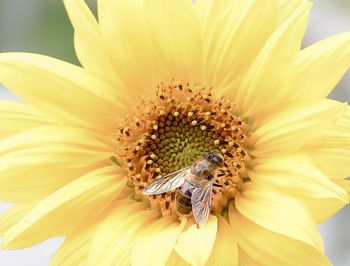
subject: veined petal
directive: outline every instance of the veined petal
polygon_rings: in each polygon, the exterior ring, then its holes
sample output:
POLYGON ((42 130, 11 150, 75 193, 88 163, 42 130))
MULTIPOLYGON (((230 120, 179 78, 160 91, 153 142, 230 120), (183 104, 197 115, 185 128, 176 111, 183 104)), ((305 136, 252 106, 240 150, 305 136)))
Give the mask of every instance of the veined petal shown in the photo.
POLYGON ((333 179, 342 179, 350 176, 350 109, 348 106, 346 113, 335 123, 329 126, 326 130, 322 131, 307 143, 303 149, 320 169, 329 177, 333 179))
POLYGON ((0 55, 0 82, 2 82, 16 94, 43 113, 56 120, 90 128, 92 128, 97 131, 108 132, 112 133, 116 114, 120 115, 123 111, 123 105, 116 95, 120 92, 108 84, 92 76, 84 69, 62 61, 41 55, 22 53, 5 53, 0 55))
POLYGON ((112 149, 96 134, 87 130, 65 126, 47 125, 48 126, 38 127, 24 131, 5 139, 0 142, 0 199, 13 202, 24 202, 42 199, 59 188, 85 173, 99 166, 103 166, 108 164, 110 154, 112 154, 112 149))
POLYGON ((208 260, 206 265, 227 265, 234 266, 238 265, 238 251, 236 239, 230 226, 224 217, 220 215, 217 215, 218 223, 218 229, 216 238, 213 250, 208 260))
POLYGON ((93 220, 95 216, 109 206, 112 200, 117 198, 122 193, 125 186, 125 179, 121 170, 115 166, 98 169, 89 173, 63 187, 46 198, 42 201, 17 224, 5 233, 3 244, 3 248, 8 249, 15 249, 27 247, 40 242, 52 236, 61 233, 67 234, 77 222, 86 219, 93 220))
POLYGON ((72 235, 68 236, 61 246, 55 253, 52 258, 50 262, 50 266, 75 265, 77 266, 82 265, 87 262, 86 261, 90 247, 91 241, 99 224, 95 224, 91 226, 84 229, 78 229, 78 232, 72 235))
POLYGON ((141 234, 139 239, 134 246, 131 258, 131 265, 140 266, 165 265, 169 258, 172 252, 175 245, 177 239, 184 227, 186 223, 185 222, 177 223, 177 217, 171 216, 169 217, 164 217, 160 219, 150 226, 150 228, 146 231, 145 229, 145 234, 141 234))
POLYGON ((307 208, 302 201, 285 195, 282 193, 276 193, 276 190, 260 186, 253 183, 248 183, 242 187, 242 192, 237 195, 235 199, 235 203, 237 211, 258 225, 263 227, 271 231, 303 242, 313 247, 323 253, 323 243, 316 226, 307 208))
POLYGON ((305 3, 305 5, 298 7, 294 13, 288 19, 288 20, 275 31, 260 52, 255 61, 249 69, 242 80, 235 99, 239 109, 245 116, 250 115, 254 115, 263 113, 268 109, 277 105, 291 98, 292 91, 286 89, 283 85, 290 73, 291 64, 295 59, 300 49, 302 40, 307 24, 309 11, 311 7, 311 3, 305 3))
POLYGON ((23 218, 38 202, 28 202, 26 203, 18 204, 9 208, 3 213, 0 216, 0 235, 3 236, 6 231, 13 226, 23 218))
POLYGON ((74 36, 75 50, 80 62, 87 70, 111 81, 116 83, 116 76, 105 48, 99 26, 94 16, 84 0, 79 0, 71 1, 63 0, 68 14, 75 31, 74 36))
MULTIPOLYGON (((266 229, 253 222, 244 216, 239 214, 234 208, 230 208, 230 222, 234 231, 234 235, 237 237, 239 246, 255 261, 259 262, 259 265, 267 265, 271 266, 290 265, 290 266, 297 265, 305 266, 314 265, 331 265, 326 256, 321 252, 313 247, 302 241, 287 237, 266 229)), ((285 211, 289 211, 287 207, 285 211)))
POLYGON ((85 220, 80 221, 74 225, 74 229, 67 237, 61 246, 54 255, 52 260, 50 266, 73 265, 77 265, 86 266, 88 256, 92 241, 101 222, 109 216, 110 212, 116 210, 123 211, 125 207, 135 211, 137 210, 132 207, 136 202, 129 199, 123 199, 119 200, 113 201, 111 208, 107 209, 98 216, 95 221, 85 220))
POLYGON ((291 74, 291 80, 286 83, 289 90, 293 91, 295 97, 306 98, 323 98, 328 96, 346 72, 350 66, 350 32, 349 32, 336 35, 312 45, 302 50, 299 54, 295 63, 294 69, 295 67, 294 73, 291 74))
POLYGON ((251 154, 257 157, 283 155, 297 151, 309 140, 319 132, 327 128, 330 124, 334 123, 345 113, 347 106, 336 101, 325 99, 309 100, 294 101, 285 105, 271 115, 262 120, 258 121, 257 129, 252 134, 250 140, 251 154))
POLYGON ((239 246, 238 251, 239 261, 238 265, 241 266, 247 266, 245 265, 254 266, 261 266, 261 263, 259 263, 256 261, 250 256, 241 248, 239 246))
MULTIPOLYGON (((144 5, 143 1, 138 0, 120 1, 98 0, 98 13, 100 28, 106 48, 111 57, 113 66, 118 76, 129 90, 127 92, 135 99, 141 94, 147 95, 161 81, 167 82, 172 77, 169 72, 165 78, 161 62, 158 57, 158 51, 153 45, 145 17, 144 5), (133 19, 129 19, 131 14, 133 19)), ((175 45, 171 44, 172 48, 175 45)))
POLYGON ((295 11, 297 9, 305 5, 311 2, 307 0, 278 0, 278 22, 279 24, 283 24, 295 11))
POLYGON ((218 94, 227 94, 233 97, 243 75, 275 28, 275 24, 277 13, 277 6, 275 0, 259 1, 250 0, 242 1, 225 1, 205 0, 203 1, 196 1, 195 7, 202 22, 202 26, 204 51, 203 54, 204 77, 208 86, 213 86, 218 94))
POLYGON ((173 77, 178 80, 187 81, 191 83, 197 83, 201 81, 201 75, 200 71, 202 60, 202 44, 199 20, 196 14, 194 6, 190 0, 164 1, 160 0, 144 0, 144 10, 149 29, 155 49, 159 56, 167 73, 172 73, 173 77))
POLYGON ((329 177, 333 179, 344 179, 350 175, 350 149, 344 149, 340 147, 338 148, 327 148, 321 149, 323 148, 313 150, 309 155, 314 162, 322 171, 324 173, 329 177))
POLYGON ((204 227, 198 228, 196 224, 191 225, 186 231, 182 232, 175 246, 175 251, 187 262, 192 265, 197 266, 205 265, 206 261, 208 260, 211 253, 214 245, 217 232, 217 220, 216 216, 210 215, 208 222, 204 227))
POLYGON ((350 180, 344 179, 340 180, 336 180, 335 183, 341 187, 346 191, 347 191, 348 194, 350 194, 350 180))
POLYGON ((253 169, 248 174, 255 184, 258 184, 267 188, 273 188, 279 191, 287 193, 290 195, 296 195, 303 199, 305 203, 309 206, 310 211, 314 219, 318 223, 323 222, 325 218, 329 217, 346 204, 349 200, 346 191, 327 178, 318 168, 313 165, 311 161, 307 156, 298 154, 288 156, 265 159, 259 159, 255 161, 253 169), (322 217, 320 217, 320 213, 322 213, 322 217))
POLYGON ((0 139, 2 139, 9 136, 24 130, 35 127, 50 123, 51 121, 45 117, 36 110, 31 106, 26 104, 19 103, 12 101, 0 101, 0 122, 1 120, 0 129, 0 139))
POLYGON ((305 151, 310 150, 321 148, 341 148, 350 149, 350 107, 348 105, 347 110, 343 116, 333 124, 330 125, 327 129, 320 132, 306 144, 305 151))
POLYGON ((189 264, 185 261, 174 251, 173 251, 169 258, 168 262, 167 262, 166 266, 190 266, 190 264, 189 264))
POLYGON ((157 217, 157 212, 149 211, 140 211, 146 207, 142 204, 135 204, 121 207, 117 209, 106 218, 99 227, 92 242, 87 263, 88 266, 103 265, 130 265, 131 261, 131 254, 136 242, 139 238, 145 228, 153 223, 157 217))

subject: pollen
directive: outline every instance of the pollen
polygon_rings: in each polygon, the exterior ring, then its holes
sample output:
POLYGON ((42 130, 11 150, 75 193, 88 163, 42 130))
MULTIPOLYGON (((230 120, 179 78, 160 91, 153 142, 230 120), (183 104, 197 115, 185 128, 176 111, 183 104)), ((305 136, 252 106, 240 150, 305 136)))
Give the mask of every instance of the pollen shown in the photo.
POLYGON ((168 84, 159 84, 154 96, 147 99, 141 99, 133 115, 123 120, 116 136, 116 151, 115 156, 123 162, 128 170, 128 184, 134 188, 134 198, 149 203, 150 208, 159 210, 163 216, 176 213, 175 198, 178 191, 170 191, 165 194, 149 196, 145 196, 141 193, 146 186, 170 173, 192 165, 198 160, 203 158, 201 153, 218 149, 224 157, 224 166, 214 176, 212 207, 213 212, 221 213, 227 209, 228 202, 234 199, 236 193, 246 176, 246 167, 249 157, 247 150, 247 145, 249 126, 243 119, 236 115, 235 105, 223 98, 216 98, 210 89, 194 86, 187 83, 173 81, 168 84))

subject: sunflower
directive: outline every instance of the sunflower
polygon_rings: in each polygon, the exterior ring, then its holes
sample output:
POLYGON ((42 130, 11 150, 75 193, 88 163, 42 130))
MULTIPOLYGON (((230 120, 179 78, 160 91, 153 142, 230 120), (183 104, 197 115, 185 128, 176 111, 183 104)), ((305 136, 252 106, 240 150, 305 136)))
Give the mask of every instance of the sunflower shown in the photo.
POLYGON ((82 67, 41 55, 24 53, 4 53, 0 55, 0 80, 26 103, 1 101, 0 162, 0 199, 17 204, 0 216, 0 229, 4 249, 19 249, 34 245, 54 236, 66 236, 65 241, 53 257, 51 265, 322 265, 329 265, 317 226, 348 203, 350 164, 350 109, 347 104, 325 98, 350 66, 350 33, 339 34, 301 50, 301 43, 307 24, 311 3, 303 0, 233 0, 229 1, 151 0, 98 0, 98 22, 83 0, 66 1, 65 5, 75 30, 75 48, 82 67), (176 209, 176 190, 153 196, 143 196, 143 188, 167 174, 193 164, 204 151, 219 150, 226 163, 213 182, 211 214, 206 225, 198 228, 191 216, 183 217, 176 209))

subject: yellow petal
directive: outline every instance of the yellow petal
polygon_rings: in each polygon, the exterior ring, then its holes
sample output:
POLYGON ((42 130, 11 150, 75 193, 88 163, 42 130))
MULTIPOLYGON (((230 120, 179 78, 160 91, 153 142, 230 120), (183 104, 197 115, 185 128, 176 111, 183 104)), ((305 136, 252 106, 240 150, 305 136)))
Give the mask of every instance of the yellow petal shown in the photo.
POLYGON ((64 2, 66 9, 75 31, 74 36, 75 50, 80 62, 87 70, 111 81, 116 83, 116 75, 114 71, 104 45, 98 23, 84 0, 80 0, 70 1, 64 0, 64 2))
POLYGON ((125 208, 135 211, 137 211, 141 208, 135 208, 135 206, 143 207, 142 204, 135 204, 135 201, 128 199, 123 199, 114 201, 113 202, 111 208, 107 209, 99 215, 96 221, 84 220, 80 221, 74 225, 74 229, 67 237, 61 246, 54 255, 50 263, 50 266, 73 265, 86 265, 89 252, 91 247, 91 243, 99 226, 102 221, 108 217, 111 212, 117 209, 119 212, 123 212, 125 208))
POLYGON ((258 184, 267 188, 273 188, 283 193, 287 193, 293 196, 299 196, 307 204, 314 219, 318 223, 323 222, 325 218, 329 217, 346 204, 349 200, 346 191, 327 178, 318 168, 313 165, 311 160, 305 155, 294 154, 289 156, 264 159, 259 159, 255 161, 255 165, 251 171, 249 171, 249 175, 255 184, 258 184))
POLYGON ((111 57, 112 64, 118 76, 128 89, 127 94, 131 96, 136 97, 143 93, 147 95, 161 81, 167 82, 171 77, 167 75, 166 79, 163 75, 163 68, 158 57, 158 52, 153 45, 149 30, 146 24, 143 2, 139 0, 119 1, 100 0, 98 3, 98 12, 99 22, 106 48, 111 57))
POLYGON ((138 204, 133 206, 126 206, 123 208, 118 208, 107 217, 99 227, 92 242, 87 263, 88 266, 103 265, 130 265, 131 261, 131 255, 133 248, 143 231, 156 220, 158 213, 150 211, 140 211, 146 207, 142 204, 138 204))
POLYGON ((6 231, 13 226, 23 218, 38 202, 30 202, 28 203, 18 204, 7 209, 5 212, 0 215, 0 235, 3 236, 6 231))
POLYGON ((297 9, 303 6, 309 2, 308 0, 278 0, 278 23, 281 24, 287 20, 295 11, 297 9))
POLYGON ((213 86, 218 94, 229 94, 232 99, 235 94, 235 89, 239 84, 241 78, 275 28, 275 22, 277 14, 277 8, 276 1, 236 1, 225 1, 205 0, 196 2, 195 6, 198 10, 198 15, 201 20, 203 36, 203 55, 204 77, 208 86, 213 86))
POLYGON ((67 237, 59 249, 55 253, 52 258, 50 262, 50 266, 74 265, 78 266, 86 262, 90 246, 91 241, 95 233, 97 228, 97 223, 83 230, 78 228, 77 233, 67 237))
POLYGON ((335 183, 341 187, 346 191, 347 191, 348 194, 350 194, 350 180, 344 179, 340 180, 336 180, 335 183))
POLYGON ((350 149, 343 149, 340 147, 338 148, 329 148, 321 149, 323 148, 313 150, 309 155, 314 162, 322 171, 324 173, 329 177, 333 179, 344 179, 350 175, 350 149))
POLYGON ((84 69, 56 59, 40 55, 21 53, 6 53, 0 55, 0 80, 17 95, 32 105, 41 112, 56 120, 91 128, 103 132, 113 132, 113 128, 116 114, 120 115, 123 110, 123 105, 116 95, 118 94, 118 90, 106 83, 92 76, 84 69))
POLYGON ((306 144, 305 151, 314 149, 323 148, 341 148, 350 149, 350 107, 347 105, 347 110, 343 116, 333 124, 329 125, 327 129, 320 132, 316 135, 306 144))
POLYGON ((316 226, 306 206, 302 201, 278 192, 272 188, 269 189, 252 183, 242 186, 242 192, 237 195, 235 199, 235 204, 238 211, 243 215, 258 225, 279 234, 304 242, 323 253, 323 243, 316 226))
MULTIPOLYGON (((303 266, 316 265, 331 265, 326 256, 311 246, 304 242, 275 233, 277 232, 270 231, 256 224, 237 212, 234 208, 230 208, 230 222, 234 230, 234 233, 238 240, 238 244, 244 251, 250 257, 261 265, 277 266, 286 265, 294 266, 297 265, 303 266)), ((244 265, 251 265, 249 264, 241 264, 244 265)))
POLYGON ((265 45, 248 71, 243 78, 235 99, 239 109, 245 115, 251 115, 260 114, 264 112, 269 108, 276 106, 289 99, 293 93, 283 85, 289 74, 291 64, 296 57, 300 49, 302 39, 307 25, 309 11, 312 4, 308 3, 297 8, 295 12, 288 18, 288 20, 275 31, 265 45))
POLYGON ((3 242, 3 248, 10 249, 15 249, 27 247, 40 242, 54 235, 62 234, 67 234, 77 222, 86 219, 91 221, 98 214, 108 207, 112 200, 117 198, 122 193, 126 180, 124 176, 120 174, 121 170, 114 166, 99 169, 89 173, 63 187, 43 200, 18 223, 5 234, 3 242))
POLYGON ((11 101, 0 101, 0 122, 1 120, 0 129, 0 139, 2 139, 9 136, 24 130, 38 126, 50 123, 50 120, 41 114, 32 107, 28 105, 11 101))
POLYGON ((260 126, 252 134, 250 141, 251 149, 251 154, 256 157, 269 156, 279 156, 294 152, 298 150, 309 140, 319 132, 323 130, 336 121, 345 113, 347 106, 338 102, 326 99, 320 99, 318 100, 308 100, 294 101, 285 105, 271 115, 262 120, 257 122, 260 126))
POLYGON ((168 262, 167 262, 166 266, 190 266, 190 264, 189 264, 185 261, 174 251, 173 251, 169 258, 168 262))
POLYGON ((256 261, 250 256, 241 248, 238 249, 239 255, 238 253, 239 259, 239 266, 248 266, 246 265, 253 266, 261 266, 261 263, 259 263, 256 261))
POLYGON ((333 179, 342 179, 350 176, 350 108, 347 106, 347 111, 336 123, 329 125, 326 130, 320 132, 312 139, 308 142, 304 148, 305 151, 320 169, 328 176, 333 179))
POLYGON ((294 92, 296 97, 311 98, 323 98, 328 96, 329 94, 341 79, 350 66, 350 32, 349 32, 336 35, 303 49, 298 56, 295 65, 295 69, 291 81, 288 82, 288 88, 294 92), (299 88, 296 91, 295 88, 299 88))
POLYGON ((154 47, 163 65, 165 72, 172 73, 174 79, 196 83, 202 81, 200 70, 202 59, 202 46, 200 24, 191 0, 164 1, 160 0, 144 0, 144 7, 147 23, 152 39, 154 47))
POLYGON ((66 126, 46 125, 48 126, 39 127, 24 131, 10 137, 0 142, 0 199, 13 202, 24 202, 42 199, 69 182, 87 172, 99 166, 107 164, 112 150, 99 136, 87 130, 74 128, 66 126))
POLYGON ((187 262, 192 265, 197 266, 201 266, 205 264, 209 257, 212 251, 214 245, 217 232, 217 218, 212 215, 209 218, 208 223, 204 227, 198 228, 196 224, 191 225, 186 231, 182 232, 175 246, 175 251, 187 262))
POLYGON ((185 222, 179 223, 177 221, 177 217, 172 216, 170 217, 164 217, 158 220, 153 224, 150 227, 147 231, 145 230, 144 234, 141 234, 139 239, 135 245, 133 249, 131 260, 131 265, 138 265, 142 266, 153 265, 165 265, 172 252, 177 239, 179 235, 183 229, 186 223, 185 222))
POLYGON ((229 265, 233 266, 238 265, 238 252, 237 243, 230 226, 224 217, 217 215, 218 223, 218 229, 216 238, 213 250, 206 264, 207 265, 229 265))

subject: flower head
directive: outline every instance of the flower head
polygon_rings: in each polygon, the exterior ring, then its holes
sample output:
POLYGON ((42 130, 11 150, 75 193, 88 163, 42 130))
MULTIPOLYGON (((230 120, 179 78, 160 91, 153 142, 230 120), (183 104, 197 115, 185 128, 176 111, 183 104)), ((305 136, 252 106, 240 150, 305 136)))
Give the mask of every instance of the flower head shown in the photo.
POLYGON ((340 34, 301 50, 301 43, 306 27, 311 4, 304 0, 232 1, 200 1, 178 0, 174 1, 136 0, 124 1, 98 0, 98 23, 83 0, 64 2, 75 30, 75 46, 82 68, 46 56, 22 53, 5 53, 0 55, 0 80, 27 103, 1 101, 0 163, 0 199, 17 203, 0 217, 0 231, 4 236, 3 247, 7 249, 25 248, 55 236, 68 236, 53 258, 52 265, 237 265, 329 265, 316 224, 321 223, 348 202, 349 181, 345 179, 350 174, 350 110, 347 104, 325 98, 350 66, 350 33, 340 34), (198 228, 190 212, 185 215, 178 208, 179 189, 156 195, 143 195, 144 188, 168 174, 193 165, 203 152, 217 150, 222 155, 224 164, 212 178, 210 213, 206 226, 198 228))

